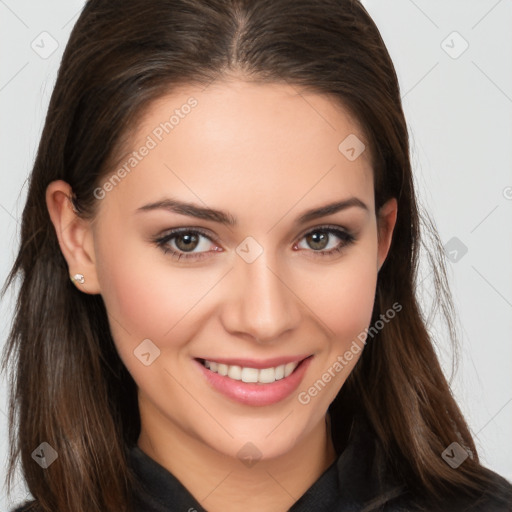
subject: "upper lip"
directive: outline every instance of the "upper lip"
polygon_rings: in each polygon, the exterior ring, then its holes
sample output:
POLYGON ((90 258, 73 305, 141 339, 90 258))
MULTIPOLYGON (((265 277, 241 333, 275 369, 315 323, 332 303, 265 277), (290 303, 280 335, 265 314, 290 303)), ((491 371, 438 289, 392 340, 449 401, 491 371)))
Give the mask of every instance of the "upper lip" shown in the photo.
POLYGON ((211 361, 231 366, 236 365, 236 366, 260 369, 275 367, 293 362, 299 362, 311 356, 311 354, 304 354, 306 355, 286 356, 264 359, 235 358, 219 358, 215 357, 211 358, 207 357, 203 358, 198 358, 196 359, 211 361))

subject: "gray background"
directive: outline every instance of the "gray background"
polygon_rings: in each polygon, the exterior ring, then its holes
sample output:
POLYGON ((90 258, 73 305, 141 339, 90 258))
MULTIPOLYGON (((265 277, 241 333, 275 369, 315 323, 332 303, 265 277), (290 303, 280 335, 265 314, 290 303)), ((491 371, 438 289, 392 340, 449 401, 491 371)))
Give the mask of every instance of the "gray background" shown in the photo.
MULTIPOLYGON (((447 251, 449 275, 459 317, 462 351, 459 370, 452 378, 453 390, 472 429, 483 463, 512 481, 512 374, 510 370, 512 359, 512 88, 512 0, 387 0, 368 0, 364 3, 379 27, 397 68, 411 139, 413 164, 420 201, 433 215, 447 251)), ((60 58, 71 29, 84 3, 79 0, 0 0, 0 152, 1 156, 0 227, 3 248, 0 254, 0 281, 4 281, 15 255, 20 216, 24 202, 27 177, 31 167, 60 58)), ((6 386, 3 375, 0 392, 0 479, 4 477, 7 452, 6 407, 6 386)), ((444 332, 435 320, 430 329, 438 335, 438 350, 447 375, 451 376, 451 354, 444 332)), ((10 292, 0 306, 0 346, 4 343, 12 316, 13 296, 10 292)), ((27 495, 24 484, 19 480, 13 500, 8 502, 3 487, 0 493, 0 510, 7 510, 27 495)), ((421 297, 426 309, 429 302, 428 268, 421 297)))

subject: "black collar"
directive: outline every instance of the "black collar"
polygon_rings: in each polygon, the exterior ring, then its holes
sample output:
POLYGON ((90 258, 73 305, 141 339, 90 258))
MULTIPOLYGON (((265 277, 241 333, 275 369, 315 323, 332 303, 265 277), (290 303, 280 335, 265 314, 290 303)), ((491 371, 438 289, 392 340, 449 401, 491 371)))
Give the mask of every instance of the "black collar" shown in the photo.
MULTIPOLYGON (((385 503, 402 493, 401 488, 391 485, 386 480, 386 475, 381 466, 375 452, 375 438, 367 423, 360 419, 353 422, 345 449, 332 464, 289 510, 289 512, 307 512, 328 511, 345 512, 377 509, 385 503)), ((207 512, 174 475, 151 458, 137 446, 133 446, 128 452, 129 462, 142 486, 134 491, 137 505, 136 512, 154 512, 190 511, 207 512)))
MULTIPOLYGON (((184 512, 188 511, 207 512, 174 475, 151 458, 136 445, 129 450, 129 458, 130 464, 143 488, 136 489, 134 493, 137 505, 136 512, 170 512, 177 511, 184 512)), ((336 460, 291 508, 289 512, 306 512, 322 510, 332 510, 339 498, 337 490, 338 486, 338 474, 336 460)))

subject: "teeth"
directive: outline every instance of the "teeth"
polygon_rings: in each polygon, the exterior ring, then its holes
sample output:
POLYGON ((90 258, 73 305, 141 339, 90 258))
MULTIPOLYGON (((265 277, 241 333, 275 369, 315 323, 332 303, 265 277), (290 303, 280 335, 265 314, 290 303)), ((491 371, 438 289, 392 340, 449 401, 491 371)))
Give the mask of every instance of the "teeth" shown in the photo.
POLYGON ((217 374, 224 376, 228 375, 228 365, 224 364, 218 364, 217 374))
POLYGON ((289 376, 295 370, 299 363, 293 362, 270 368, 258 369, 247 367, 242 367, 235 365, 228 365, 212 361, 204 360, 203 363, 205 367, 216 373, 223 376, 227 376, 232 379, 242 381, 248 383, 259 383, 264 384, 271 383, 289 376))
POLYGON ((241 371, 241 379, 243 382, 250 383, 257 383, 259 380, 259 370, 251 368, 244 367, 241 371))
MULTIPOLYGON (((259 382, 264 383, 271 383, 278 379, 277 378, 277 374, 276 369, 272 368, 268 368, 264 369, 260 369, 259 372, 255 372, 256 374, 256 378, 259 382)), ((284 376, 284 372, 279 372, 281 373, 283 377, 284 376)))
MULTIPOLYGON (((241 373, 242 368, 239 366, 234 365, 232 366, 228 366, 228 372, 227 376, 235 380, 241 380, 241 373)), ((211 370, 214 371, 216 370, 211 370)))
POLYGON ((293 372, 296 367, 297 367, 298 363, 287 363, 284 368, 284 376, 287 377, 293 372))

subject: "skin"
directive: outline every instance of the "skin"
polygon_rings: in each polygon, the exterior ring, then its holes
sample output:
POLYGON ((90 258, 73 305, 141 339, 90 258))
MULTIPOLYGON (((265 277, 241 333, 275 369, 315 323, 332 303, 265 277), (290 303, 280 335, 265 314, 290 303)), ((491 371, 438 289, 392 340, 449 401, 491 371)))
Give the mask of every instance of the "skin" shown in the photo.
MULTIPOLYGON (((366 140, 356 121, 334 99, 281 84, 257 84, 235 79, 201 87, 186 87, 154 102, 135 129, 131 151, 139 149, 154 129, 192 96, 199 102, 127 176, 100 200, 94 221, 79 218, 69 206, 70 188, 63 180, 49 184, 46 202, 71 274, 82 273, 86 282, 78 287, 85 293, 103 295, 118 353, 138 385, 142 430, 137 444, 147 454, 174 474, 209 512, 286 510, 310 487, 336 458, 326 420, 328 407, 360 357, 360 352, 305 406, 298 401, 298 393, 311 387, 370 323, 378 272, 387 255, 398 209, 393 198, 375 212, 373 178, 369 150, 351 162, 337 148, 350 133, 366 140), (193 358, 242 357, 259 359, 312 353, 314 357, 298 390, 275 405, 249 406, 231 400, 210 387, 192 362, 193 358), (195 260, 175 259, 153 241, 178 227, 203 228, 212 238, 201 237, 193 252, 207 257, 195 260), (165 210, 138 211, 142 206, 171 198, 225 211, 238 220, 234 227, 165 210), (356 240, 330 256, 317 253, 343 245, 345 241, 332 233, 321 248, 304 235, 328 224, 353 234, 356 240), (353 207, 297 225, 297 220, 305 211, 356 196, 367 208, 353 207), (151 339, 161 354, 147 367, 133 353, 143 339, 151 339), (254 262, 248 264, 235 250, 250 235, 264 251, 254 262), (249 441, 261 451, 261 459, 250 468, 241 462, 236 453, 249 441)), ((177 238, 167 244, 177 250, 177 238)))

